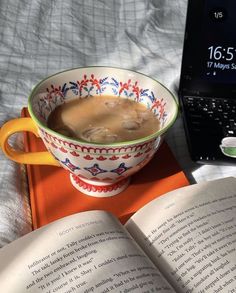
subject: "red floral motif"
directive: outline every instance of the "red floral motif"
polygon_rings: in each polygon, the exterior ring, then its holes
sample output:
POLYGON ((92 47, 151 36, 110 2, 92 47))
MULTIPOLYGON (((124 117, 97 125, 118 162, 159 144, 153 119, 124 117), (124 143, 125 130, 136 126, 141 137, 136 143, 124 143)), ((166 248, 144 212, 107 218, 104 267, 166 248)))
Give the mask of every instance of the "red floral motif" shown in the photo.
POLYGON ((127 154, 121 157, 124 159, 128 159, 132 156, 128 154, 127 154))
POLYGON ((120 86, 119 95, 126 89, 127 90, 129 90, 129 88, 131 85, 131 79, 129 79, 127 83, 124 83, 120 82, 120 86))
POLYGON ((109 158, 109 160, 116 160, 120 158, 116 156, 111 156, 113 157, 109 158))
POLYGON ((102 161, 106 160, 108 159, 103 156, 99 156, 98 158, 97 156, 97 160, 102 161))
POLYGON ((133 92, 136 96, 137 101, 139 101, 140 92, 143 90, 141 89, 137 86, 138 82, 136 81, 134 85, 132 86, 132 90, 133 92))
POLYGON ((93 84, 91 85, 94 85, 96 87, 99 92, 100 92, 101 86, 100 85, 100 81, 94 77, 94 74, 91 74, 91 77, 89 81, 93 84))
POLYGON ((51 146, 56 149, 58 148, 52 141, 51 146))
POLYGON ((87 75, 84 75, 83 79, 81 81, 77 80, 78 88, 79 92, 81 93, 83 88, 88 85, 89 79, 88 80, 87 75))
POLYGON ((79 157, 80 156, 77 152, 73 151, 71 152, 70 153, 70 154, 76 157, 79 157))
POLYGON ((143 155, 144 154, 140 152, 138 153, 133 157, 139 157, 143 155))
POLYGON ((156 100, 153 104, 151 108, 151 110, 155 108, 157 108, 159 110, 160 116, 159 118, 162 118, 164 114, 165 110, 165 107, 166 103, 163 103, 163 98, 160 100, 156 100))
POLYGON ((144 152, 147 153, 151 151, 153 149, 149 148, 144 152))
POLYGON ((47 89, 48 95, 44 98, 47 100, 51 100, 55 94, 56 95, 59 96, 63 98, 64 96, 63 91, 62 93, 62 88, 60 85, 58 88, 53 85, 51 85, 51 91, 48 87, 47 89))
POLYGON ((60 146, 59 150, 64 153, 67 153, 68 152, 65 148, 61 147, 60 146))
POLYGON ((89 156, 91 155, 87 155, 83 157, 84 159, 89 160, 93 160, 93 157, 89 156))

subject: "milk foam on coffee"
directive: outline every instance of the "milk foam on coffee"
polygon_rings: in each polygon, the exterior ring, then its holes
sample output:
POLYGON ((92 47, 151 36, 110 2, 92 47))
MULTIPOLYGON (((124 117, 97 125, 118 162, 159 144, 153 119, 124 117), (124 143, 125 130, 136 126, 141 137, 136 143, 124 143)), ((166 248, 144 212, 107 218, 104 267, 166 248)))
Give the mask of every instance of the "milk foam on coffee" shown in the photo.
POLYGON ((50 115, 48 121, 48 127, 57 132, 69 137, 90 142, 101 143, 110 143, 135 140, 150 135, 159 130, 160 126, 159 120, 155 116, 145 105, 128 99, 112 96, 92 96, 85 98, 75 98, 67 100, 65 103, 55 108, 53 112, 50 115))

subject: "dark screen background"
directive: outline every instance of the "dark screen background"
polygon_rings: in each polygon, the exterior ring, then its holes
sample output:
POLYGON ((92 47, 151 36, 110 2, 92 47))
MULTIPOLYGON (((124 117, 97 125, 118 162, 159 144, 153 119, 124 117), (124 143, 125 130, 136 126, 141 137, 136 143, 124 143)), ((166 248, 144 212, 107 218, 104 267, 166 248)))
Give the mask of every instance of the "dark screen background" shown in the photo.
POLYGON ((226 94, 236 98, 236 69, 231 68, 232 63, 236 64, 236 0, 189 0, 186 21, 186 27, 183 53, 182 66, 179 90, 181 93, 194 94, 216 95, 221 96, 226 94), (211 46, 215 47, 220 46, 222 47, 222 58, 219 60, 209 60, 209 47, 211 46), (233 59, 230 61, 224 60, 230 55, 227 55, 227 47, 231 47, 235 48, 233 52, 233 59), (206 66, 208 61, 219 63, 215 67, 209 68, 206 66), (223 12, 223 17, 219 17, 219 12, 223 12), (226 68, 224 69, 220 68, 220 64, 226 68), (218 18, 214 16, 218 14, 218 18))
POLYGON ((212 82, 231 83, 236 81, 236 69, 233 64, 236 64, 236 0, 206 0, 205 3, 202 27, 203 43, 201 47, 201 56, 203 56, 201 64, 202 72, 202 78, 205 78, 212 82), (215 58, 209 59, 210 52, 209 47, 212 46, 215 48, 219 46, 223 48, 217 48, 222 55, 220 59, 214 60, 215 58), (229 50, 233 55, 233 59, 229 61, 225 60, 232 57, 227 53, 228 47, 235 48, 229 50), (211 68, 207 68, 207 62, 209 61, 213 63, 211 68))

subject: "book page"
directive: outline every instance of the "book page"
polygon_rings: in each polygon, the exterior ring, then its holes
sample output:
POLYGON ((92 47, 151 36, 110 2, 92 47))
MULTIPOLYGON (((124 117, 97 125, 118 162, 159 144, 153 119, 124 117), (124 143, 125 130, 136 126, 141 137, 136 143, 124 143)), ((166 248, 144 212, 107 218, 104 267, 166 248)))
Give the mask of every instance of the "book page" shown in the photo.
POLYGON ((158 198, 147 205, 139 211, 129 220, 125 226, 162 272, 176 290, 178 292, 229 292, 231 293, 236 292, 236 178, 226 178, 181 188, 158 198))
POLYGON ((73 215, 54 222, 35 231, 11 243, 0 250, 0 284, 1 292, 13 293, 20 292, 33 293, 38 292, 42 293, 99 292, 121 292, 126 293, 134 291, 139 292, 174 292, 153 264, 143 252, 120 223, 111 214, 100 211, 91 211, 73 215))

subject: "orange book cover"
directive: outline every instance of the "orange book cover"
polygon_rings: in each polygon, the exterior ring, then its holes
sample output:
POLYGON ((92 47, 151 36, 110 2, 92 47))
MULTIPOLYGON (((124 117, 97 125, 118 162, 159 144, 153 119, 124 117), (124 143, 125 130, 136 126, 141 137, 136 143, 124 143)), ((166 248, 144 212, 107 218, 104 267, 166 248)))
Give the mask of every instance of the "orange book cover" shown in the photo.
MULTIPOLYGON (((123 191, 119 194, 111 197, 99 198, 86 195, 80 192, 73 187, 69 178, 69 172, 60 167, 41 165, 27 165, 27 172, 32 218, 33 229, 36 229, 48 223, 68 215, 89 210, 106 210, 116 215, 123 224, 138 210, 153 199, 170 191, 184 186, 189 185, 189 183, 167 144, 164 142, 152 160, 142 169, 131 178, 131 182, 127 189, 123 191)), ((45 147, 41 139, 29 132, 24 132, 24 142, 25 150, 30 152, 43 151, 45 147)), ((29 117, 27 108, 22 108, 22 117, 29 117)))

